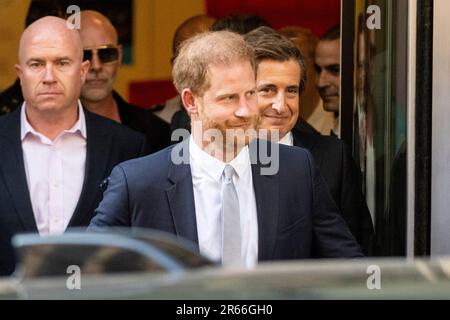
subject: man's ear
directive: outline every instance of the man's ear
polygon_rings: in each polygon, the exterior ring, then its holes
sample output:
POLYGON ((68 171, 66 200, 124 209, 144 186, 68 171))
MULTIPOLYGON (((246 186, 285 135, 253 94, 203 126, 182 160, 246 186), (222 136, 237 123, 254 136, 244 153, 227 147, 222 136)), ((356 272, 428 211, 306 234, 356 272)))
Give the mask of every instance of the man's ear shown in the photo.
POLYGON ((83 62, 82 61, 81 68, 81 76, 82 84, 83 86, 86 80, 87 75, 89 71, 90 66, 90 62, 91 61, 87 60, 83 62))
POLYGON ((23 70, 21 66, 22 65, 16 64, 15 63, 15 67, 16 73, 17 75, 20 80, 21 83, 22 80, 23 70))
POLYGON ((192 117, 192 115, 197 115, 198 113, 198 108, 197 99, 192 91, 188 88, 187 88, 182 91, 181 96, 182 101, 185 108, 190 117, 192 117))

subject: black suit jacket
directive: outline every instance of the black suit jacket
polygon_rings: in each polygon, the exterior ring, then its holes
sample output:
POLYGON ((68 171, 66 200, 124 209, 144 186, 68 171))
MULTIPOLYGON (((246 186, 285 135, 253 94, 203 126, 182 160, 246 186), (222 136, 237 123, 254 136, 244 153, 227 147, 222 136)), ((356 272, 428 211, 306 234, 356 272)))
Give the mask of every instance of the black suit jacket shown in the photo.
POLYGON ((375 236, 373 225, 370 213, 366 204, 362 189, 360 172, 345 146, 344 142, 334 137, 318 135, 305 132, 294 128, 293 133, 294 141, 294 145, 305 148, 310 151, 324 179, 328 186, 332 196, 339 208, 352 233, 361 246, 365 255, 374 255, 375 236))
POLYGON ((147 140, 148 148, 149 148, 147 152, 149 154, 163 149, 170 145, 170 126, 160 118, 153 114, 153 112, 128 103, 120 96, 117 92, 113 91, 113 97, 117 103, 122 124, 145 135, 147 140))
MULTIPOLYGON (((84 226, 88 225, 107 185, 106 180, 114 166, 123 161, 141 156, 146 148, 144 136, 113 121, 96 115, 85 110, 87 137, 86 171, 81 195, 78 204, 68 227, 84 226)), ((18 233, 31 232, 38 232, 33 212, 27 183, 20 136, 20 115, 21 107, 15 111, 0 118, 0 225, 9 230, 9 236, 2 239, 0 243, 0 253, 6 251, 9 246, 10 237, 18 233)))
MULTIPOLYGON (((253 156, 252 167, 253 184, 257 205, 259 260, 275 260, 300 259, 314 257, 356 257, 362 255, 359 247, 339 213, 319 173, 313 164, 311 155, 305 149, 281 146, 279 150, 279 172, 274 175, 260 175, 261 166, 253 156)), ((109 185, 90 225, 90 230, 108 226, 128 226, 158 229, 198 243, 195 207, 191 170, 189 164, 176 164, 171 161, 171 153, 174 148, 180 148, 188 153, 188 139, 180 144, 168 148, 155 154, 120 164, 112 172, 109 185)))
POLYGON ((3 91, 0 95, 0 116, 6 114, 15 110, 20 107, 23 102, 23 98, 21 89, 20 80, 17 78, 15 82, 9 87, 3 91))
POLYGON ((10 275, 14 270, 14 263, 15 259, 12 246, 10 242, 11 236, 7 225, 3 224, 0 224, 0 277, 10 275))

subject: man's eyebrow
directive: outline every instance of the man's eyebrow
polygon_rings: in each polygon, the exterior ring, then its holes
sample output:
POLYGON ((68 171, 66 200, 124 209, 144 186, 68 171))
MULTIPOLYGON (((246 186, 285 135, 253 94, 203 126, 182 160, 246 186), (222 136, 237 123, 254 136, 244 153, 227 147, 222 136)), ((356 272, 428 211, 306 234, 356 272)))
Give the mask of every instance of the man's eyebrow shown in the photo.
POLYGON ((276 85, 275 85, 271 83, 264 83, 260 85, 257 88, 257 90, 264 88, 268 88, 272 89, 276 88, 276 85))
POLYGON ((72 61, 72 58, 68 57, 69 56, 65 56, 63 57, 59 57, 54 60, 55 61, 67 60, 72 61))
POLYGON ((238 94, 236 93, 223 93, 225 94, 220 94, 216 96, 216 99, 219 100, 230 97, 238 96, 238 94))
MULTIPOLYGON (((45 60, 46 59, 35 57, 31 57, 33 58, 29 58, 26 62, 27 64, 31 62, 44 62, 45 60)), ((73 61, 71 60, 73 59, 68 56, 64 56, 62 57, 58 57, 54 59, 53 60, 53 61, 57 61, 66 60, 73 61)))
POLYGON ((33 58, 29 58, 26 62, 26 64, 28 64, 32 62, 43 62, 44 60, 40 58, 32 57, 33 58))

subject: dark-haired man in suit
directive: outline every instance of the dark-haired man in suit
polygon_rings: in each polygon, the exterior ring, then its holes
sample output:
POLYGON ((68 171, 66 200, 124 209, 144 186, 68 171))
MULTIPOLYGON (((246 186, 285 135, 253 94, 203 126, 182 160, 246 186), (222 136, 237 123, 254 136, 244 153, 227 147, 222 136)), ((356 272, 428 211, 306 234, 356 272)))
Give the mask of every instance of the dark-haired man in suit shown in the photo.
POLYGON ((300 96, 305 86, 306 76, 304 60, 299 50, 294 43, 271 28, 261 27, 245 35, 245 39, 255 50, 257 69, 257 86, 258 102, 262 111, 261 121, 259 128, 278 131, 281 144, 305 148, 310 151, 325 180, 334 199, 351 230, 366 255, 372 255, 374 248, 374 231, 370 214, 363 196, 359 170, 351 157, 348 153, 343 142, 334 137, 328 137, 299 130, 298 122, 303 120, 299 116, 299 102, 300 96))
POLYGON ((340 90, 341 75, 340 60, 340 26, 336 26, 327 31, 326 33, 320 40, 316 48, 315 53, 314 63, 316 75, 316 85, 323 102, 323 107, 325 111, 334 112, 334 126, 329 135, 340 137, 340 90))

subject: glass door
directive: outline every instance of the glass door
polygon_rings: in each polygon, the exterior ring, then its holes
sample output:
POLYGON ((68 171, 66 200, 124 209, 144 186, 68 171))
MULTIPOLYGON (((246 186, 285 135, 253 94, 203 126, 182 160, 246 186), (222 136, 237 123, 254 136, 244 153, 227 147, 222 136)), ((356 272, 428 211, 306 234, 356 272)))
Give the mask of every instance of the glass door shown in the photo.
POLYGON ((342 22, 342 54, 342 98, 341 109, 350 108, 342 111, 343 139, 353 145, 353 156, 360 166, 363 178, 363 186, 368 206, 372 216, 377 237, 378 254, 384 256, 406 256, 407 204, 407 91, 408 77, 407 55, 408 15, 408 0, 354 0, 352 4, 344 0, 342 22), (350 70, 350 75, 343 75, 350 70))

